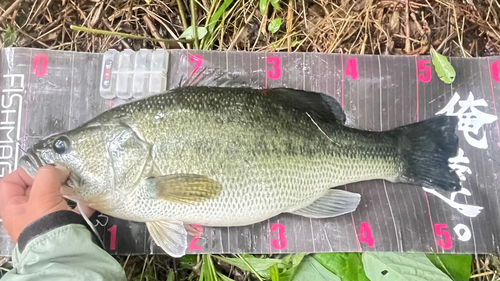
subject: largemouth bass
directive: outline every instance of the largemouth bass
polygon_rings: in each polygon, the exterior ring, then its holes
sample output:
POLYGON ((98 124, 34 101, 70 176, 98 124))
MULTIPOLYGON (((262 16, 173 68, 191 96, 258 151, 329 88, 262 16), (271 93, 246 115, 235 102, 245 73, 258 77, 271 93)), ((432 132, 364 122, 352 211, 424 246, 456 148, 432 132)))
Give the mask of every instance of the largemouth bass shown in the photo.
POLYGON ((345 125, 346 116, 338 102, 328 95, 285 88, 258 90, 249 88, 190 86, 183 86, 167 92, 118 106, 99 115, 77 128, 50 136, 35 144, 20 160, 20 166, 33 176, 40 166, 51 164, 61 165, 70 170, 68 198, 115 217, 132 221, 145 222, 154 241, 169 255, 179 257, 186 253, 189 224, 209 226, 239 226, 253 224, 283 213, 290 213, 311 218, 325 218, 338 216, 355 211, 361 195, 334 188, 350 183, 378 179, 444 190, 460 191, 460 181, 457 174, 448 166, 448 159, 458 154, 458 139, 454 131, 458 121, 457 117, 441 116, 382 132, 359 130, 345 125))

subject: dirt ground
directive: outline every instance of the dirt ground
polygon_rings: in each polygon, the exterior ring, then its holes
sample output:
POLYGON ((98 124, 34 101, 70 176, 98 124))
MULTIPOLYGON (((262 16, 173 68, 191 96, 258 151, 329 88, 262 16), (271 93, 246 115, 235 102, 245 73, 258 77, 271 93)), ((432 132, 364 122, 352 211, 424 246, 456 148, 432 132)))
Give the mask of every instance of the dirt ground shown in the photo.
MULTIPOLYGON (((129 0, 104 1, 100 0, 2 0, 0 4, 0 30, 3 34, 0 47, 10 46, 91 52, 103 52, 111 48, 118 50, 148 48, 196 48, 210 50, 287 51, 367 54, 400 55, 406 54, 416 55, 429 53, 431 46, 444 56, 475 57, 500 55, 500 2, 496 0, 362 0, 355 1, 341 0, 270 0, 277 3, 279 9, 271 5, 260 7, 260 0, 234 0, 230 1, 202 0, 129 0), (189 26, 210 26, 210 34, 197 41, 198 35, 189 43, 161 41, 165 39, 177 40, 189 26), (128 38, 114 34, 101 35, 70 29, 72 25, 109 32, 120 33, 158 39, 157 41, 128 38), (280 19, 282 23, 277 30, 269 31, 269 24, 280 19), (226 3, 230 3, 217 18, 217 10, 226 3)), ((167 269, 179 267, 178 261, 165 257, 116 257, 124 266, 130 279, 138 280, 148 276, 149 270, 165 281, 167 269)), ((500 262, 496 256, 476 256, 473 262, 474 280, 494 280, 500 267, 500 262)), ((232 268, 234 280, 243 280, 244 273, 232 268)))

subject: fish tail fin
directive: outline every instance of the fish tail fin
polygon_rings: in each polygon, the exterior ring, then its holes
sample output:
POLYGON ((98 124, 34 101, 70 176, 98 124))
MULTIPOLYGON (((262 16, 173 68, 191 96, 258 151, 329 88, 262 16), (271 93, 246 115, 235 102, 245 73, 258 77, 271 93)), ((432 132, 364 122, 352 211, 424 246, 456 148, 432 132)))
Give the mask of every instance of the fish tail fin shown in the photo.
POLYGON ((456 156, 458 152, 458 136, 454 133, 458 122, 458 117, 443 115, 409 125, 399 127, 390 132, 395 134, 402 163, 400 176, 398 177, 397 182, 402 182, 416 185, 420 185, 427 188, 438 189, 450 191, 458 191, 461 189, 460 180, 456 172, 449 167, 449 159, 456 156))

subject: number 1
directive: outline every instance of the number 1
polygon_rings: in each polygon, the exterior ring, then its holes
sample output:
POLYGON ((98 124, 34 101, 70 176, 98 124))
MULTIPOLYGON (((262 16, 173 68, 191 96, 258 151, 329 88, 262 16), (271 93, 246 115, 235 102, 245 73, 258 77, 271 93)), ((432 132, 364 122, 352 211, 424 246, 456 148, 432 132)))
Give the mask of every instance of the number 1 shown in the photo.
POLYGON ((117 227, 118 226, 114 225, 106 230, 109 232, 110 232, 110 250, 115 250, 116 248, 116 237, 117 227))

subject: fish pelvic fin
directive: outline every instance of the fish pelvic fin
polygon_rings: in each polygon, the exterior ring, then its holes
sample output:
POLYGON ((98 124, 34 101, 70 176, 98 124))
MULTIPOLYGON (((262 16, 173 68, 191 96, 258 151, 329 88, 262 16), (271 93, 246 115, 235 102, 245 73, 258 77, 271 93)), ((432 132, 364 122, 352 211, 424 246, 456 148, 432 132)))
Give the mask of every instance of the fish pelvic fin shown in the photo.
POLYGON ((335 217, 349 213, 354 212, 357 208, 359 204, 361 198, 360 194, 350 192, 338 189, 329 189, 325 195, 316 200, 311 204, 303 208, 290 212, 293 214, 311 218, 326 218, 335 217))
POLYGON ((165 251, 169 255, 176 258, 181 257, 185 254, 187 247, 187 233, 185 228, 183 222, 177 221, 155 221, 153 222, 147 222, 146 225, 150 235, 157 245, 165 251))
POLYGON ((195 203, 204 201, 218 196, 222 190, 222 186, 219 182, 209 178, 209 177, 203 175, 189 174, 173 174, 169 175, 149 178, 148 180, 152 185, 155 191, 156 198, 175 203, 195 203))
POLYGON ((454 116, 439 116, 427 120, 404 126, 402 126, 390 131, 396 138, 401 161, 400 174, 396 181, 415 185, 419 185, 427 188, 444 190, 449 191, 459 191, 461 188, 459 176, 449 165, 449 159, 456 156, 458 152, 459 139, 455 132, 458 122, 458 118, 454 116))

